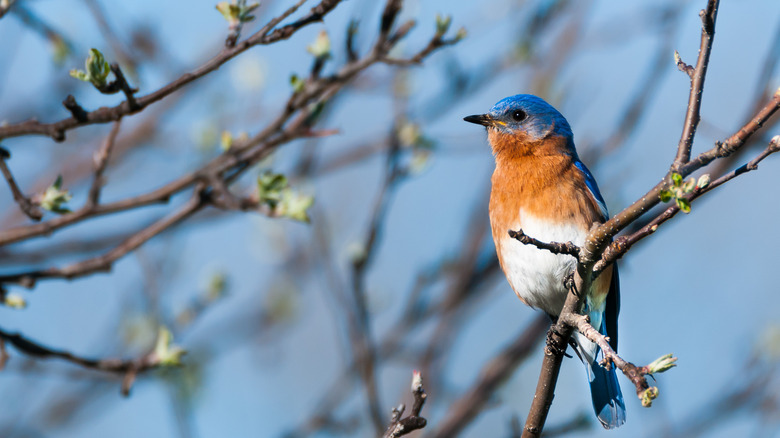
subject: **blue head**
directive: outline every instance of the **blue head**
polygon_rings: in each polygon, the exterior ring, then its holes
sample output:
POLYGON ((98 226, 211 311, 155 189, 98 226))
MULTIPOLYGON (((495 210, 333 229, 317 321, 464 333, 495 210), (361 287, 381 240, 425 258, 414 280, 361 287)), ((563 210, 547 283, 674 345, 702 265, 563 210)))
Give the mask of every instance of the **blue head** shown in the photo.
POLYGON ((564 137, 568 139, 572 139, 572 131, 566 119, 555 108, 539 97, 527 94, 519 94, 501 100, 492 107, 487 114, 467 116, 464 120, 473 123, 481 124, 491 130, 495 130, 499 133, 521 137, 526 141, 537 141, 556 136, 564 137))

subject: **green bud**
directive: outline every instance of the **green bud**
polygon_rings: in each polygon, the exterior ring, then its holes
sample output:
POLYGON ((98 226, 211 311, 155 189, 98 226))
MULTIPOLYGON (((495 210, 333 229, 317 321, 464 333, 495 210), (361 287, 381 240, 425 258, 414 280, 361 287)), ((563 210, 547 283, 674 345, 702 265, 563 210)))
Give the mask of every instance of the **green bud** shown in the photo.
POLYGON ((447 16, 443 17, 439 14, 437 14, 436 19, 436 37, 442 37, 447 32, 451 24, 452 20, 452 16, 447 16))
POLYGON ((696 184, 696 186, 700 189, 704 189, 709 186, 710 182, 710 175, 708 174, 704 174, 699 177, 699 178, 696 184))
POLYGON ((3 304, 7 307, 15 309, 22 309, 27 307, 27 303, 25 299, 21 295, 13 293, 7 293, 4 300, 3 304))
POLYGON ((317 37, 313 43, 307 47, 307 51, 317 58, 321 59, 325 59, 330 58, 331 54, 331 45, 329 37, 327 31, 323 30, 319 32, 317 37))
POLYGON ((223 131, 220 137, 220 148, 224 151, 228 151, 231 147, 233 142, 233 138, 231 133, 228 131, 223 131))
POLYGON ((207 288, 207 299, 210 301, 214 301, 224 296, 227 289, 227 278, 225 274, 220 272, 215 274, 210 277, 209 282, 207 288))
POLYGON ((62 190, 62 176, 59 174, 54 183, 45 190, 41 197, 40 206, 45 209, 60 214, 68 213, 71 211, 63 205, 68 202, 72 197, 67 190, 62 190))
POLYGON ((228 22, 231 28, 237 26, 239 22, 240 9, 238 5, 224 1, 223 1, 216 4, 216 8, 228 22))
POLYGON ((107 78, 110 72, 110 67, 103 55, 99 50, 92 48, 85 62, 85 71, 73 69, 69 72, 71 76, 79 80, 91 82, 98 89, 105 87, 107 78))
POLYGON ((467 30, 463 27, 461 27, 456 33, 455 37, 455 41, 459 41, 463 39, 467 36, 467 30))
POLYGON ((682 183, 683 179, 682 175, 678 173, 674 172, 676 173, 672 173, 671 178, 672 182, 675 187, 680 187, 682 183))
POLYGON ((405 121, 400 126, 397 130, 398 138, 402 146, 407 147, 411 147, 415 145, 421 137, 421 132, 418 125, 416 123, 405 121))
POLYGON ((679 197, 675 199, 678 207, 685 213, 690 213, 691 209, 690 203, 687 199, 680 197, 679 197))
POLYGON ((657 387, 650 387, 642 393, 640 397, 642 406, 645 407, 649 407, 652 405, 652 401, 658 397, 659 391, 657 387))
POLYGON ((662 373, 676 366, 677 358, 670 354, 662 356, 652 362, 645 367, 648 374, 662 373))
POLYGON ((663 189, 665 190, 661 190, 659 195, 661 202, 669 202, 673 197, 672 192, 669 190, 663 189))
POLYGON ((158 335, 154 353, 160 366, 177 366, 181 365, 181 358, 187 351, 173 343, 173 337, 170 331, 166 327, 162 326, 158 330, 158 335))
POLYGON ((682 189, 684 193, 691 193, 694 189, 696 185, 696 180, 692 177, 691 177, 682 185, 682 189))
POLYGON ((297 74, 292 74, 290 78, 290 83, 295 93, 301 92, 304 89, 305 83, 297 74))
POLYGON ((291 219, 307 223, 311 222, 308 211, 313 204, 315 199, 313 196, 300 194, 290 189, 287 189, 282 192, 282 200, 278 210, 278 214, 285 216, 291 219))
POLYGON ((258 201, 269 206, 271 209, 275 209, 282 199, 282 191, 288 187, 288 182, 286 177, 282 174, 276 174, 270 171, 266 171, 258 177, 257 181, 258 195, 258 201))

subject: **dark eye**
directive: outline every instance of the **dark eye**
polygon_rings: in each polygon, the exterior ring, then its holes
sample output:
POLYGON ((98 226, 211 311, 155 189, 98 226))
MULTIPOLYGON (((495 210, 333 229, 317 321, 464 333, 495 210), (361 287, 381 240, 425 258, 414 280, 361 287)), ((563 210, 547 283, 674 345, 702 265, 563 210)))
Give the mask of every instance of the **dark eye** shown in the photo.
POLYGON ((513 120, 519 122, 524 120, 527 116, 527 115, 524 111, 520 110, 516 110, 512 112, 511 116, 513 120))

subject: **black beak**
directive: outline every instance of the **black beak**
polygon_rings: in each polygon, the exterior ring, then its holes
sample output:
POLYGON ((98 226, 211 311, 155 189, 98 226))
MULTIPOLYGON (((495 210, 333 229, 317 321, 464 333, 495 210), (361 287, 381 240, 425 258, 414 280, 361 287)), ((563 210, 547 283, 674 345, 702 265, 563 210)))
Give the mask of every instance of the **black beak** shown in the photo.
POLYGON ((466 117, 465 116, 463 120, 468 122, 482 125, 488 127, 493 125, 493 119, 490 115, 486 114, 481 115, 471 115, 466 117))

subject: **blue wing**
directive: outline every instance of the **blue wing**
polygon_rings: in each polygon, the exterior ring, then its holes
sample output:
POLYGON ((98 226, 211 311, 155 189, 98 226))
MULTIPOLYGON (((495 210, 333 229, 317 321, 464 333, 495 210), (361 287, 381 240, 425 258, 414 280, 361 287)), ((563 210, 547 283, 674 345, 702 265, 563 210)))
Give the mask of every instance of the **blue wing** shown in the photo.
POLYGON ((604 200, 600 192, 597 184, 595 180, 587 167, 580 160, 576 159, 574 163, 577 168, 584 174, 587 187, 596 201, 599 207, 601 213, 604 220, 607 220, 609 217, 608 211, 604 200))

